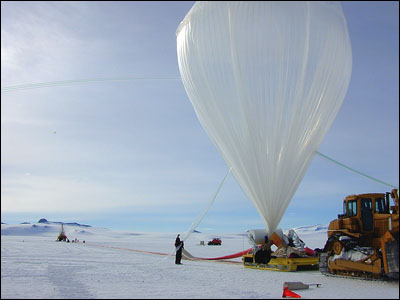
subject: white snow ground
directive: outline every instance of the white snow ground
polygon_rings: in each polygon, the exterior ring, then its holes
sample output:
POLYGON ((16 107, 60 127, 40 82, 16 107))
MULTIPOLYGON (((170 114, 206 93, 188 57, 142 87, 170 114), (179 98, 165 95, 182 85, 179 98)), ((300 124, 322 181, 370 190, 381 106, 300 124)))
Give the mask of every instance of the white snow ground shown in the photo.
MULTIPOLYGON (((284 281, 300 281, 304 283, 318 283, 323 284, 318 288, 313 286, 308 289, 295 291, 303 298, 362 299, 399 299, 399 282, 382 282, 326 277, 318 271, 282 272, 248 269, 242 267, 240 258, 233 259, 234 263, 210 261, 191 261, 183 260, 183 265, 174 265, 174 255, 169 256, 132 251, 137 250, 172 254, 176 233, 138 233, 115 231, 103 228, 72 226, 64 226, 70 240, 77 238, 79 243, 55 242, 61 227, 55 224, 1 224, 1 298, 73 298, 77 299, 92 298, 138 299, 159 298, 224 298, 249 299, 282 298, 283 286, 284 281)), ((213 235, 195 233, 185 242, 185 249, 195 256, 202 257, 216 257, 234 253, 250 248, 245 233, 213 235), (222 246, 201 246, 200 241, 204 240, 206 244, 213 237, 222 238, 222 246)), ((299 236, 309 248, 323 247, 326 239, 326 226, 309 226, 295 229, 299 236)))

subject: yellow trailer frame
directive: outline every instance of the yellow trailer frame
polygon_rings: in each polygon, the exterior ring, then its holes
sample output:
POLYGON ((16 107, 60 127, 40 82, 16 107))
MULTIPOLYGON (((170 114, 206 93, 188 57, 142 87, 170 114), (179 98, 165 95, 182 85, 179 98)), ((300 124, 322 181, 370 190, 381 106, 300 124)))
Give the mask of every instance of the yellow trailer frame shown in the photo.
POLYGON ((318 257, 293 258, 271 258, 268 264, 256 263, 254 261, 254 256, 251 252, 250 254, 246 254, 242 256, 242 259, 244 267, 249 268, 266 270, 277 271, 283 271, 290 272, 300 270, 319 270, 319 261, 318 257))

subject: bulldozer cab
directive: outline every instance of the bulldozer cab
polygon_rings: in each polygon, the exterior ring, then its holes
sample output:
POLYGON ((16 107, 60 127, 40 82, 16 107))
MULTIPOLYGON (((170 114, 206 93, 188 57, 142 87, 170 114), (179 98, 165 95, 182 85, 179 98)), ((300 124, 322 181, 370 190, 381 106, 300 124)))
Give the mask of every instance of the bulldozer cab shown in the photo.
POLYGON ((372 232, 376 229, 377 223, 379 220, 387 218, 390 213, 390 206, 389 197, 390 193, 385 194, 378 193, 374 194, 368 194, 352 195, 345 198, 343 204, 343 214, 337 215, 346 229, 347 226, 350 231, 361 232, 372 232))

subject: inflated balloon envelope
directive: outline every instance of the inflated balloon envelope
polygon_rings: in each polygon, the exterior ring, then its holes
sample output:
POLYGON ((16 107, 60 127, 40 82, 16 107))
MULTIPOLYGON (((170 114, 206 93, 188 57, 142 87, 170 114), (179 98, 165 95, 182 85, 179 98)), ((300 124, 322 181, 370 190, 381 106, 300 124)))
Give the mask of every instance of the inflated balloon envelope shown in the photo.
POLYGON ((228 2, 212 1, 208 2, 197 2, 188 13, 177 29, 177 51, 179 67, 184 86, 201 124, 224 158, 244 192, 253 203, 263 219, 268 232, 273 232, 277 227, 317 150, 340 108, 350 82, 352 61, 350 41, 345 18, 339 2, 263 2, 240 1, 228 2))

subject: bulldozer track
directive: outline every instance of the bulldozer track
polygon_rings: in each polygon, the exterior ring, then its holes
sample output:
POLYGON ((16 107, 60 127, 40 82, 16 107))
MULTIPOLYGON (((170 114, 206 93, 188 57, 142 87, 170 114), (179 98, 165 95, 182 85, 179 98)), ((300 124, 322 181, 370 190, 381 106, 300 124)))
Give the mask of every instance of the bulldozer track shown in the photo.
POLYGON ((367 281, 384 282, 398 282, 398 280, 394 279, 387 278, 383 277, 379 278, 368 277, 358 276, 353 276, 349 275, 347 276, 343 275, 339 275, 333 274, 326 272, 322 272, 321 270, 321 273, 325 276, 335 278, 342 278, 346 279, 363 280, 367 281))
POLYGON ((398 280, 386 277, 374 277, 374 274, 370 273, 364 273, 353 270, 348 272, 344 271, 341 272, 346 273, 349 275, 335 274, 329 273, 329 269, 327 261, 327 254, 325 253, 320 254, 319 267, 320 273, 327 277, 353 279, 357 280, 376 281, 386 282, 391 281, 398 281, 398 280))

